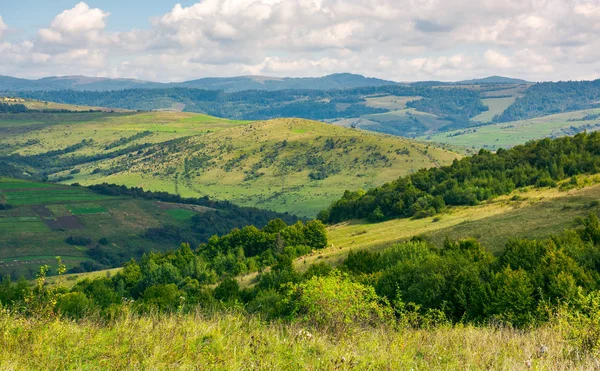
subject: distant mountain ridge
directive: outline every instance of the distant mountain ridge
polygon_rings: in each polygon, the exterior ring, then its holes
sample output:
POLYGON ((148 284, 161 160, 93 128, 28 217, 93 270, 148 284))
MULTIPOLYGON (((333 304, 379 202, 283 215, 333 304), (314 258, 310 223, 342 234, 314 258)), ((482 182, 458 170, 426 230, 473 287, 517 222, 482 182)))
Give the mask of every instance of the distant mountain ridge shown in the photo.
MULTIPOLYGON (((246 76, 205 78, 175 83, 164 83, 122 78, 115 79, 104 77, 70 76, 57 76, 38 79, 27 79, 4 76, 0 76, 0 91, 8 92, 13 91, 48 91, 65 90, 88 91, 110 91, 115 90, 169 88, 178 87, 212 90, 222 90, 226 92, 234 92, 250 90, 276 91, 281 90, 323 90, 346 89, 400 85, 401 83, 349 73, 340 73, 318 77, 296 78, 286 77, 246 76)), ((481 84, 524 84, 529 83, 524 80, 498 76, 493 76, 485 78, 455 82, 444 82, 430 81, 416 82, 409 84, 415 86, 429 86, 481 84)))
POLYGON ((227 92, 232 92, 248 90, 265 90, 270 91, 295 89, 310 90, 326 90, 364 87, 398 85, 396 82, 346 73, 342 73, 313 78, 282 78, 259 76, 247 76, 216 78, 205 78, 177 83, 165 83, 153 82, 131 79, 115 79, 99 77, 74 76, 50 77, 34 80, 24 79, 5 76, 0 76, 0 91, 64 90, 91 91, 109 91, 114 90, 164 88, 181 87, 211 90, 223 90, 227 92))
POLYGON ((461 85, 496 84, 526 84, 531 83, 525 80, 500 76, 491 76, 485 78, 477 79, 465 80, 455 83, 461 85))

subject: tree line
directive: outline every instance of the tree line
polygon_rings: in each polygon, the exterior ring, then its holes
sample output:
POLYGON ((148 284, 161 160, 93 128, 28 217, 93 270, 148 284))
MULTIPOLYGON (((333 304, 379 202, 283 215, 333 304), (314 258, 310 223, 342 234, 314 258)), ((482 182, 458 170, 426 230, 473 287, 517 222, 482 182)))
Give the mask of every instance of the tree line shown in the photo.
POLYGON ((448 206, 471 205, 502 195, 507 194, 520 187, 531 186, 541 187, 554 186, 560 181, 581 174, 592 174, 600 171, 600 133, 584 133, 571 137, 533 141, 515 147, 508 150, 500 149, 495 153, 482 149, 477 155, 454 161, 451 165, 438 168, 423 169, 413 174, 399 178, 395 181, 367 191, 346 191, 341 199, 319 214, 319 219, 329 223, 335 223, 351 219, 367 218, 374 222, 392 218, 405 217, 421 218, 434 215, 442 211, 448 206))
POLYGON ((289 226, 277 219, 262 229, 235 230, 225 236, 217 237, 193 250, 187 243, 172 252, 146 254, 138 261, 131 260, 115 276, 82 280, 69 289, 46 288, 43 284, 48 268, 43 266, 38 279, 39 286, 33 288, 24 280, 14 282, 7 276, 0 284, 0 303, 16 311, 35 314, 41 304, 49 312, 74 318, 96 315, 110 318, 127 307, 141 313, 160 311, 170 312, 203 309, 210 311, 234 308, 272 320, 297 320, 328 329, 341 330, 350 325, 377 326, 392 322, 418 327, 446 323, 501 324, 524 328, 547 322, 561 307, 581 320, 600 308, 598 290, 600 283, 600 223, 596 214, 591 214, 579 227, 548 238, 509 241, 500 255, 494 256, 475 240, 446 241, 439 247, 417 237, 379 252, 359 251, 350 253, 337 270, 322 262, 310 266, 300 274, 291 261, 306 248, 319 250, 327 244, 323 226, 317 222, 289 226), (224 267, 219 256, 224 254, 239 255, 236 264, 248 268, 270 253, 270 271, 254 266, 260 272, 252 285, 243 288, 233 276, 250 270, 224 267))

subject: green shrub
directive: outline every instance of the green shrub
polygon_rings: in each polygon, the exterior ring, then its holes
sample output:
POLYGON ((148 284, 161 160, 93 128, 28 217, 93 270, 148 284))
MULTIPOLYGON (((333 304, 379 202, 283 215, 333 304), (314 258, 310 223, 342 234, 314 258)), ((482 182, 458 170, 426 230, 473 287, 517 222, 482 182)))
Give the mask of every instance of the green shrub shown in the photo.
POLYGON ((72 318, 81 318, 90 310, 91 306, 91 302, 86 296, 86 295, 80 292, 71 292, 59 296, 57 300, 57 304, 56 306, 60 313, 72 318))
POLYGON ((287 299, 290 305, 293 317, 311 326, 326 329, 336 333, 342 333, 351 326, 375 326, 392 320, 392 310, 388 303, 378 297, 373 287, 363 285, 352 281, 342 274, 334 274, 326 277, 314 277, 303 283, 290 286, 287 299))

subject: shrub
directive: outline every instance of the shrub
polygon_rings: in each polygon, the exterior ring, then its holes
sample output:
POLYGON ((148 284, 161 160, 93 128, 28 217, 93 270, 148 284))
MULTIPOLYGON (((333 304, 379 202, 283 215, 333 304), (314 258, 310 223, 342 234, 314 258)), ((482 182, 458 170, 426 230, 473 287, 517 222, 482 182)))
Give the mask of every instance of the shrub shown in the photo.
POLYGON ((58 297, 57 304, 56 306, 60 313, 72 318, 82 318, 89 310, 91 306, 90 300, 86 296, 86 295, 80 292, 73 292, 64 294, 58 297))
POLYGON ((377 295, 373 287, 363 285, 352 281, 342 274, 337 273, 326 277, 320 277, 316 276, 305 282, 297 285, 291 285, 288 294, 288 301, 290 305, 292 317, 301 320, 308 325, 329 330, 338 334, 342 333, 350 327, 355 325, 362 326, 374 326, 391 320, 393 316, 391 308, 387 302, 381 300, 377 295))
POLYGON ((74 236, 70 236, 64 241, 68 244, 75 246, 85 246, 89 245, 92 241, 90 238, 74 236))

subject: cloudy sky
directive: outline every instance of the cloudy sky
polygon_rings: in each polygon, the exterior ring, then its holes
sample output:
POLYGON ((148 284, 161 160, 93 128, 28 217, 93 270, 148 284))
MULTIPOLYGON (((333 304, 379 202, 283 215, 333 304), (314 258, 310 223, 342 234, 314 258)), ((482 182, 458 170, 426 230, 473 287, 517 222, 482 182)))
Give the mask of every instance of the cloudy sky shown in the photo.
POLYGON ((257 75, 302 77, 349 72, 398 81, 434 80, 455 80, 492 75, 501 75, 524 78, 532 81, 600 78, 600 0, 209 0, 172 2, 167 0, 91 0, 84 2, 60 0, 1 1, 0 8, 0 75, 34 78, 47 76, 80 74, 92 76, 123 77, 160 81, 179 81, 213 76, 257 75))

